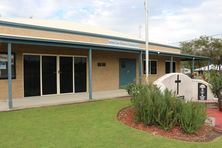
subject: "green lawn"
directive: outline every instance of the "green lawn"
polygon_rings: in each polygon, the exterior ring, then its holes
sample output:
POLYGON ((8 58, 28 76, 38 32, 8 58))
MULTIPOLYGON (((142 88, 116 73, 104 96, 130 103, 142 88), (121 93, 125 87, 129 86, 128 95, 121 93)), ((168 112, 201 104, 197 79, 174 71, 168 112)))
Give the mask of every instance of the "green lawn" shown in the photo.
POLYGON ((143 147, 160 148, 164 147, 169 148, 175 147, 176 148, 190 147, 197 148, 197 147, 202 148, 210 147, 215 148, 222 148, 222 138, 217 139, 212 142, 206 143, 190 143, 166 138, 158 136, 153 136, 149 134, 126 126, 118 121, 116 117, 117 112, 122 108, 129 105, 130 101, 127 99, 109 100, 78 104, 67 105, 50 107, 29 109, 11 112, 0 112, 0 147, 4 148, 11 147, 21 148, 50 147, 58 147, 62 148, 73 147, 94 147, 96 148, 101 147, 103 148, 108 147, 112 148, 119 147, 123 147, 128 148, 132 147, 139 148, 143 147))

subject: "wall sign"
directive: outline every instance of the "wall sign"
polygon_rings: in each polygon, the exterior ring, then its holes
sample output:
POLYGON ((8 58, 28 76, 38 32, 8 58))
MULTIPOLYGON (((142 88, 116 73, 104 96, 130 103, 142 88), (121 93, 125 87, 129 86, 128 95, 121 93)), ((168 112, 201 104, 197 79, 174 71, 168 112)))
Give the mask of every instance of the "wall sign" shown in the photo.
MULTIPOLYGON (((8 77, 8 58, 7 53, 0 53, 0 79, 7 79, 8 77)), ((12 78, 15 78, 15 54, 12 54, 11 56, 12 74, 12 78)))
POLYGON ((0 62, 0 70, 2 70, 6 69, 6 64, 8 63, 1 61, 0 62))
POLYGON ((207 100, 207 86, 206 85, 202 83, 198 83, 198 100, 207 100))
POLYGON ((121 46, 130 47, 139 48, 139 44, 137 43, 130 42, 117 40, 108 40, 107 44, 110 45, 117 46, 121 46))
POLYGON ((97 63, 98 67, 105 67, 106 65, 106 63, 97 63))

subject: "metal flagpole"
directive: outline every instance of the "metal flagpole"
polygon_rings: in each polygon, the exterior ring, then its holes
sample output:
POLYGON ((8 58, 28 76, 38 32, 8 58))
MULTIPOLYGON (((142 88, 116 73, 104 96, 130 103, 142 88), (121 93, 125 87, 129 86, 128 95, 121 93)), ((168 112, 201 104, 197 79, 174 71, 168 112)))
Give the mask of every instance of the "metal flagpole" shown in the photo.
POLYGON ((148 0, 145 0, 145 33, 146 47, 146 83, 149 83, 149 30, 148 26, 149 28, 148 23, 148 0))

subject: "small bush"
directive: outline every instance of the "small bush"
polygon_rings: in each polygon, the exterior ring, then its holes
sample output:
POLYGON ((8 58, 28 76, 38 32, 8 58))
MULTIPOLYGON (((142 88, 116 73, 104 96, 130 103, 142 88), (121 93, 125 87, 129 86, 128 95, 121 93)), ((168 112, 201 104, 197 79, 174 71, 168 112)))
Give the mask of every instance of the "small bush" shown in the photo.
POLYGON ((166 130, 168 130, 174 127, 178 122, 179 113, 181 108, 181 104, 182 104, 180 100, 175 97, 172 93, 172 92, 166 89, 162 95, 160 99, 158 99, 157 98, 158 102, 156 102, 156 113, 155 117, 156 121, 160 127, 166 130))
POLYGON ((142 122, 146 125, 157 125, 166 130, 170 129, 177 123, 178 119, 178 112, 180 109, 180 100, 175 97, 169 90, 165 90, 164 93, 160 93, 162 92, 154 85, 150 84, 148 85, 144 85, 139 87, 139 89, 136 94, 132 96, 132 102, 137 111, 136 114, 136 121, 138 122, 142 122))
POLYGON ((151 85, 145 85, 138 87, 140 88, 138 92, 132 96, 132 102, 134 106, 135 107, 137 112, 136 113, 136 118, 135 118, 137 122, 142 122, 146 125, 150 125, 155 124, 154 116, 155 108, 154 103, 155 99, 160 97, 160 91, 155 87, 151 85))
POLYGON ((130 96, 134 96, 138 94, 140 90, 143 86, 144 85, 133 83, 129 83, 131 84, 127 85, 126 89, 128 93, 130 96))
POLYGON ((211 84, 211 88, 214 94, 218 99, 218 106, 220 111, 222 111, 222 73, 220 72, 215 71, 211 71, 211 72, 205 74, 206 78, 207 81, 211 84))
POLYGON ((191 102, 186 102, 188 103, 184 103, 182 106, 180 115, 179 120, 180 125, 183 131, 187 133, 194 133, 203 126, 204 123, 206 118, 206 108, 204 104, 202 104, 191 102))
POLYGON ((212 86, 211 88, 214 94, 216 95, 218 90, 222 88, 222 73, 214 71, 209 72, 211 73, 206 73, 205 75, 206 79, 212 86))
POLYGON ((168 130, 172 128, 176 125, 180 125, 183 131, 187 133, 192 133, 197 131, 204 123, 206 116, 206 110, 204 105, 193 103, 188 102, 188 103, 183 102, 179 99, 170 91, 166 89, 164 92, 161 92, 159 88, 152 84, 146 85, 140 85, 132 84, 129 88, 128 93, 129 91, 132 97, 131 101, 136 110, 135 119, 137 122, 141 122, 147 125, 155 125, 160 126, 163 130, 168 130))

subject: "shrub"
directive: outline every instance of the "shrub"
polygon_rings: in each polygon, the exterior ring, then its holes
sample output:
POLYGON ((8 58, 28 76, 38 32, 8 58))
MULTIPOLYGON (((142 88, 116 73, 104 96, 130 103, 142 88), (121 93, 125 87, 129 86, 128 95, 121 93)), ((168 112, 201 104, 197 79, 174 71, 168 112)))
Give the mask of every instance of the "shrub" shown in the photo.
POLYGON ((211 84, 211 88, 215 96, 217 96, 218 100, 218 106, 220 111, 222 112, 222 73, 216 71, 212 71, 212 72, 206 74, 207 81, 211 84))
POLYGON ((180 100, 175 97, 172 93, 172 92, 166 89, 162 95, 160 99, 156 99, 159 101, 157 102, 156 103, 156 113, 155 117, 156 121, 160 127, 166 130, 168 130, 174 127, 178 122, 179 113, 181 108, 181 104, 182 104, 180 100))
POLYGON ((146 125, 150 125, 155 124, 154 116, 155 108, 154 103, 155 99, 159 98, 160 97, 160 93, 159 89, 158 89, 152 85, 141 85, 139 88, 139 89, 138 93, 134 94, 132 97, 132 102, 134 106, 136 109, 136 114, 135 118, 137 122, 142 122, 146 125))
POLYGON ((136 121, 138 122, 142 122, 146 125, 157 125, 166 130, 170 129, 177 123, 178 119, 178 112, 180 109, 180 100, 177 99, 169 90, 165 90, 163 94, 155 85, 149 84, 150 85, 146 85, 140 86, 137 94, 132 96, 132 102, 134 106, 136 109, 136 121))
POLYGON ((206 80, 212 85, 212 90, 215 95, 216 95, 218 90, 222 88, 222 74, 218 72, 214 71, 209 72, 211 73, 206 73, 205 76, 206 76, 206 80))
POLYGON ((202 104, 198 104, 189 102, 187 103, 183 102, 179 99, 170 91, 166 89, 163 93, 157 86, 151 84, 147 85, 143 85, 139 84, 140 85, 133 84, 130 88, 130 93, 132 97, 131 101, 136 110, 135 117, 136 122, 141 122, 147 125, 155 125, 160 126, 163 130, 168 130, 172 128, 176 125, 180 125, 182 130, 187 133, 193 133, 197 131, 204 123, 206 116, 206 109, 202 104))
POLYGON ((139 92, 141 88, 142 87, 144 87, 142 85, 134 83, 129 83, 131 84, 127 85, 126 89, 129 95, 132 96, 137 95, 139 92))
POLYGON ((206 108, 204 104, 202 104, 191 102, 187 102, 182 105, 181 111, 179 119, 179 122, 182 130, 187 133, 194 133, 203 126, 204 123, 206 118, 206 108))

